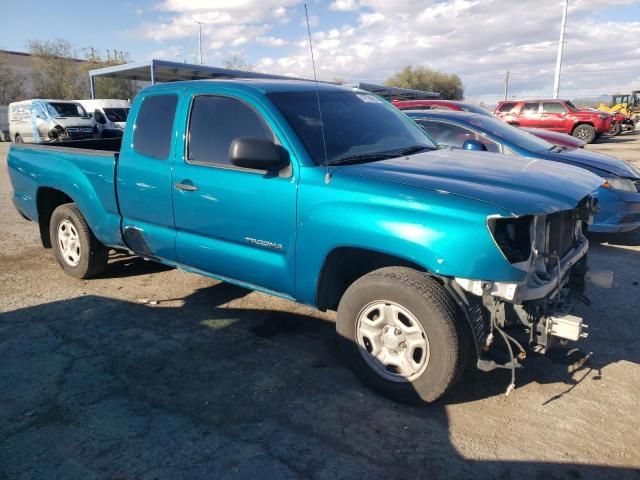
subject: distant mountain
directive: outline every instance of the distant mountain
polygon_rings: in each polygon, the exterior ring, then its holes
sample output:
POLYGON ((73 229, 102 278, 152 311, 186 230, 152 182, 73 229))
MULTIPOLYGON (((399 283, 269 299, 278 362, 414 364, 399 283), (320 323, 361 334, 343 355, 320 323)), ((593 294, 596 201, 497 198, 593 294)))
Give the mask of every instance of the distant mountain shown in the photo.
POLYGON ((608 105, 611 101, 611 95, 606 94, 602 94, 598 96, 586 97, 581 97, 575 98, 571 101, 577 106, 582 107, 598 107, 602 103, 606 104, 608 105))

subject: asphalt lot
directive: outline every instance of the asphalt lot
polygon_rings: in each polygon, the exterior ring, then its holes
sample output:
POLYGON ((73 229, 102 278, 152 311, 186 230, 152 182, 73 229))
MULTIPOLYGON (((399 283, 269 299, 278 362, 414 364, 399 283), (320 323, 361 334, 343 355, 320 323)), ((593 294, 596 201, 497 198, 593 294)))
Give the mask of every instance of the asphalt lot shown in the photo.
MULTIPOLYGON (((517 377, 517 389, 507 397, 503 394, 509 380, 508 372, 468 373, 442 401, 427 407, 406 407, 378 397, 359 384, 338 357, 332 314, 321 314, 286 301, 129 257, 114 257, 104 277, 83 282, 64 275, 50 252, 40 248, 36 224, 24 221, 12 207, 5 159, 8 143, 0 146, 0 478, 128 479, 179 478, 513 478, 640 478, 640 233, 593 239, 590 255, 592 269, 614 271, 614 288, 588 290, 593 306, 579 308, 590 327, 590 337, 578 345, 589 361, 574 362, 576 352, 560 352, 551 357, 532 356, 517 377)), ((640 163, 640 132, 588 147, 640 163)))

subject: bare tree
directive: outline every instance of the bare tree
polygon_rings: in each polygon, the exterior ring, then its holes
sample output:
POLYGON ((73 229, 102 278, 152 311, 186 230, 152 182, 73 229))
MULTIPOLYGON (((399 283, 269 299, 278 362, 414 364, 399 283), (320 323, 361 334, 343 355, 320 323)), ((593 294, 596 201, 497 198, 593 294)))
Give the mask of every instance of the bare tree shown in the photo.
POLYGON ((24 94, 22 86, 24 84, 24 80, 21 75, 8 65, 3 57, 0 57, 0 105, 6 105, 21 98, 24 94))
POLYGON ((32 74, 33 92, 36 97, 64 99, 76 99, 81 90, 81 60, 76 59, 76 52, 68 41, 61 39, 50 41, 30 41, 27 45, 32 56, 33 66, 32 74))
POLYGON ((246 62, 245 57, 243 53, 235 53, 230 57, 223 61, 224 67, 228 69, 244 71, 250 72, 254 71, 255 66, 246 62))

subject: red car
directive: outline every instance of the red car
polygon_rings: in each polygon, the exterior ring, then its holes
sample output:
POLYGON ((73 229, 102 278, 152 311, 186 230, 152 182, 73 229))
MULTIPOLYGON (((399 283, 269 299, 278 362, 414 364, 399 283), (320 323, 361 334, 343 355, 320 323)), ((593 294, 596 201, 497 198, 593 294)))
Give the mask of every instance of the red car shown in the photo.
MULTIPOLYGON (((445 100, 409 100, 405 101, 393 100, 392 104, 401 110, 440 109, 445 109, 457 111, 465 111, 490 116, 494 116, 491 112, 481 107, 463 102, 459 101, 445 100)), ((553 144, 563 146, 569 148, 580 148, 584 146, 586 142, 578 138, 566 134, 538 128, 522 128, 526 131, 553 144)))
POLYGON ((606 113, 589 109, 579 109, 568 100, 557 100, 536 100, 500 102, 494 113, 499 118, 513 125, 524 127, 538 128, 572 135, 588 143, 592 142, 601 135, 610 132, 612 121, 612 116, 606 113))

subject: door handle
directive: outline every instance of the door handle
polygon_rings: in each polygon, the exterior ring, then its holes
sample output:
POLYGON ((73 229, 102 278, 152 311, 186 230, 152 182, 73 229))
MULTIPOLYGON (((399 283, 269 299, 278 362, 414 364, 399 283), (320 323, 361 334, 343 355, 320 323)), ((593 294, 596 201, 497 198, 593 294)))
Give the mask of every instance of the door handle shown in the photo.
POLYGON ((177 183, 174 185, 176 189, 190 192, 199 190, 198 189, 198 187, 190 183, 177 183))

